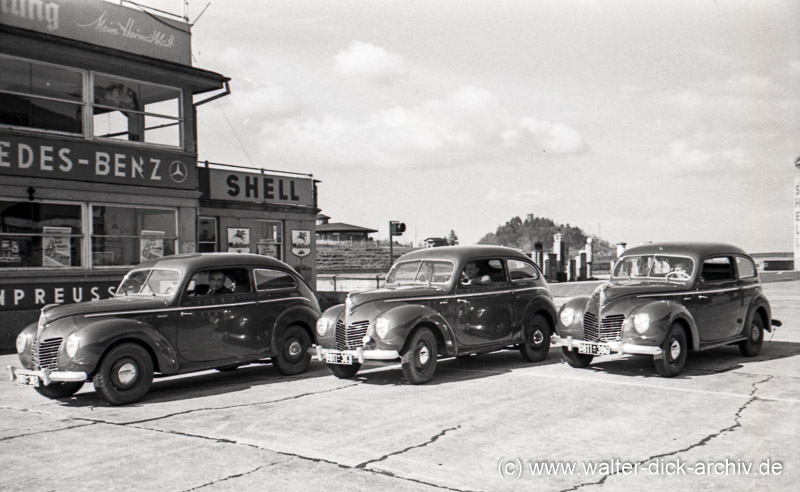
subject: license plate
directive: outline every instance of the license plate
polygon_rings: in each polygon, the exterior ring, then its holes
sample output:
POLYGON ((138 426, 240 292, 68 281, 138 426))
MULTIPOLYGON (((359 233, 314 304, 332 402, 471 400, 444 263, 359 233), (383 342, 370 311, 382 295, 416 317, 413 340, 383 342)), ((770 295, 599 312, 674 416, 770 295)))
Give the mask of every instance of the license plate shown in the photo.
POLYGON ((19 384, 28 386, 39 387, 40 383, 38 376, 34 375, 16 374, 16 383, 19 384))
POLYGON ((326 363, 332 364, 347 365, 352 365, 353 362, 352 355, 348 354, 336 353, 332 353, 328 352, 330 353, 326 353, 326 363))
POLYGON ((604 344, 600 344, 588 343, 583 342, 579 344, 578 353, 582 354, 597 355, 610 355, 611 351, 609 346, 604 344))

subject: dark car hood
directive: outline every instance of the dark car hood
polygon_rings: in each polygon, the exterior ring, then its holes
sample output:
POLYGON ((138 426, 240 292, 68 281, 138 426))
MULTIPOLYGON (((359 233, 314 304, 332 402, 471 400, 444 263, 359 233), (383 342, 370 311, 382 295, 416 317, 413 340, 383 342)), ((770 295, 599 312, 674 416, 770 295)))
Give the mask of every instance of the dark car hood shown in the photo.
POLYGON ((445 293, 445 289, 438 287, 405 286, 394 288, 386 288, 350 294, 350 299, 351 307, 354 308, 369 302, 410 298, 427 297, 441 295, 445 293))
POLYGON ((168 298, 160 297, 146 297, 142 296, 130 297, 123 296, 109 299, 78 303, 55 305, 47 305, 42 311, 45 317, 47 323, 66 317, 84 315, 96 313, 139 310, 144 309, 151 309, 164 308, 168 303, 168 298))
POLYGON ((690 289, 689 285, 675 282, 653 281, 624 281, 605 284, 597 288, 593 294, 593 298, 602 304, 606 304, 610 302, 624 297, 641 295, 662 294, 668 294, 686 291, 690 289))

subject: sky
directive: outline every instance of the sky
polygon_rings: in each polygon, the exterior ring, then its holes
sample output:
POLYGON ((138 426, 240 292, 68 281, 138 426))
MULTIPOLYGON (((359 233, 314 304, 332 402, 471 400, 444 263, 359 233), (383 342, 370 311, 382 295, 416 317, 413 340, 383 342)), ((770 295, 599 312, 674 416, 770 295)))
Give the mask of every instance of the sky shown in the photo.
MULTIPOLYGON (((408 225, 401 240, 417 242, 455 232, 462 244, 472 244, 513 217, 531 214, 579 227, 606 240, 634 245, 649 241, 694 240, 731 242, 753 253, 793 250, 795 160, 800 154, 800 1, 703 0, 669 1, 615 0, 210 0, 189 1, 194 66, 230 76, 232 94, 198 108, 199 160, 311 174, 319 181, 319 206, 332 220, 377 229, 377 238, 387 238, 390 219, 408 225)), ((180 14, 182 0, 138 0, 142 3, 180 14)))

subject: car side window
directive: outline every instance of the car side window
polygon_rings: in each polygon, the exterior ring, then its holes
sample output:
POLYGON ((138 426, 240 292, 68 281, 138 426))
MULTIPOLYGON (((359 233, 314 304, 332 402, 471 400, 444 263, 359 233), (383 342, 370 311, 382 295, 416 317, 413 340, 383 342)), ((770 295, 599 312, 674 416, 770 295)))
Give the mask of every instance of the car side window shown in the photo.
POLYGON ((755 264, 747 258, 741 257, 736 257, 737 268, 738 270, 739 278, 751 278, 757 276, 757 272, 755 264))
POLYGON ((710 283, 730 281, 735 280, 735 274, 731 258, 727 257, 717 257, 707 259, 704 261, 701 274, 703 281, 710 283))
POLYGON ((480 259, 470 261, 466 263, 461 273, 460 284, 463 287, 469 287, 481 285, 483 286, 488 285, 506 283, 505 267, 502 260, 498 259, 480 259))
POLYGON ((268 269, 254 269, 256 288, 259 291, 274 290, 278 289, 291 288, 296 287, 296 282, 293 276, 286 272, 268 269))
POLYGON ((535 280, 539 278, 539 273, 536 267, 532 264, 522 261, 514 259, 509 259, 508 262, 509 274, 512 281, 513 282, 529 280, 535 280))
POLYGON ((187 285, 185 294, 189 296, 201 297, 205 296, 208 297, 224 295, 251 293, 251 288, 247 268, 220 268, 218 269, 208 269, 200 271, 194 274, 187 285))

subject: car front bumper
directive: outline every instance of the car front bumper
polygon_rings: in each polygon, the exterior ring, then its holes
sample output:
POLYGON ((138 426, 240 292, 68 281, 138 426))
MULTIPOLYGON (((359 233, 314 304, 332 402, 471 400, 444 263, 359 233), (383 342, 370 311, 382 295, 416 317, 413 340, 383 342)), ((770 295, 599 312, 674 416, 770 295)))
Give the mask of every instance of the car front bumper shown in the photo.
POLYGON ((657 346, 653 346, 641 345, 616 341, 593 342, 576 339, 570 336, 564 338, 557 335, 551 335, 551 347, 564 347, 571 351, 573 350, 580 351, 581 345, 607 348, 610 353, 614 353, 619 355, 632 354, 651 355, 655 357, 661 357, 663 353, 663 349, 657 346))
POLYGON ((32 370, 11 366, 7 366, 10 376, 10 380, 19 384, 31 386, 31 384, 22 380, 29 381, 28 377, 33 376, 37 378, 46 386, 52 383, 71 382, 82 382, 87 380, 87 373, 80 371, 72 372, 60 371, 48 369, 32 370))
POLYGON ((355 360, 362 364, 366 360, 392 360, 400 358, 399 352, 395 350, 389 350, 365 349, 362 347, 350 350, 344 350, 330 349, 315 345, 309 349, 309 353, 319 361, 326 361, 328 354, 350 355, 355 360))

